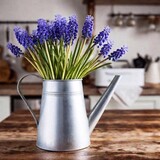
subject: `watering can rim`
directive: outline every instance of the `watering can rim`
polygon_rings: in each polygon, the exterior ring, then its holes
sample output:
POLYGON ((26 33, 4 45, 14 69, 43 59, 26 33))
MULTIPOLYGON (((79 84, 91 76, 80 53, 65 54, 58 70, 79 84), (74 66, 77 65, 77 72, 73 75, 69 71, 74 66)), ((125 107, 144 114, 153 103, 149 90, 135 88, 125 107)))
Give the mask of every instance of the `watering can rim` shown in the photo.
POLYGON ((84 79, 68 79, 64 80, 60 79, 48 79, 50 80, 46 79, 41 79, 46 82, 48 81, 49 82, 55 81, 54 82, 58 81, 56 82, 61 82, 74 81, 82 81, 84 79))

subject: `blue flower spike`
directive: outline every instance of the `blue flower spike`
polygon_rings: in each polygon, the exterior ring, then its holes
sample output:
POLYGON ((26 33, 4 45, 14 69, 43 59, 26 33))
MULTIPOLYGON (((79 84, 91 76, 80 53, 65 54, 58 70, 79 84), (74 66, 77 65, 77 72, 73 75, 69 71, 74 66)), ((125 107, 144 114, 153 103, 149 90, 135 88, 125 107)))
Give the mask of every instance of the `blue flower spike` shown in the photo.
POLYGON ((109 60, 115 61, 120 60, 118 59, 122 57, 122 55, 124 55, 127 51, 128 53, 128 47, 124 45, 125 46, 123 46, 119 49, 117 49, 117 50, 113 52, 108 56, 109 60))
POLYGON ((64 38, 65 46, 69 45, 71 41, 71 43, 72 45, 74 41, 77 37, 78 31, 78 24, 77 17, 75 16, 70 16, 69 18, 69 22, 68 22, 64 38))
POLYGON ((43 43, 44 41, 49 39, 50 37, 49 26, 46 20, 42 19, 38 19, 37 24, 38 22, 37 29, 36 35, 37 33, 37 38, 38 38, 40 43, 43 43))
POLYGON ((92 36, 93 28, 93 23, 94 25, 93 20, 94 19, 93 16, 89 15, 88 15, 85 20, 84 25, 82 31, 82 36, 85 38, 91 38, 92 36))
POLYGON ((97 37, 95 37, 94 42, 93 40, 94 45, 98 45, 98 47, 102 45, 102 44, 108 40, 109 35, 111 31, 110 27, 105 27, 107 28, 103 28, 105 29, 99 33, 97 37))
POLYGON ((10 43, 9 44, 8 42, 7 47, 16 57, 21 57, 19 56, 23 55, 22 50, 18 47, 10 43))
POLYGON ((15 35, 19 43, 26 49, 28 48, 32 48, 33 44, 34 45, 32 37, 30 36, 26 30, 22 29, 19 27, 15 27, 14 29, 15 35))
POLYGON ((104 57, 105 58, 109 53, 112 48, 113 44, 113 42, 112 41, 108 41, 108 43, 104 44, 100 51, 100 55, 103 55, 104 57))

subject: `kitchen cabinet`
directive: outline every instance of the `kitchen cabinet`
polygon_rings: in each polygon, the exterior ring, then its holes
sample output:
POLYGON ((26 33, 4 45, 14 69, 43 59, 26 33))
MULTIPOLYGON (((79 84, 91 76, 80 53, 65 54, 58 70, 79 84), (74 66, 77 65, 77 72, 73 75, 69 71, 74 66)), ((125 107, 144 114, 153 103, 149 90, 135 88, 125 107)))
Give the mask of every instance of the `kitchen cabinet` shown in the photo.
POLYGON ((10 105, 11 99, 10 101, 10 96, 0 96, 0 121, 4 120, 6 118, 10 115, 10 105))
POLYGON ((133 106, 135 106, 130 108, 132 109, 160 109, 160 96, 140 96, 136 102, 135 102, 133 106))
MULTIPOLYGON (((137 110, 145 109, 160 109, 160 96, 156 95, 158 96, 140 96, 134 103, 134 104, 130 106, 126 106, 122 105, 116 101, 116 100, 112 98, 109 103, 106 107, 106 109, 110 110, 110 109, 114 110, 119 109, 137 110)), ((90 104, 90 108, 92 109, 99 99, 101 97, 98 95, 91 95, 93 96, 89 96, 90 104)))

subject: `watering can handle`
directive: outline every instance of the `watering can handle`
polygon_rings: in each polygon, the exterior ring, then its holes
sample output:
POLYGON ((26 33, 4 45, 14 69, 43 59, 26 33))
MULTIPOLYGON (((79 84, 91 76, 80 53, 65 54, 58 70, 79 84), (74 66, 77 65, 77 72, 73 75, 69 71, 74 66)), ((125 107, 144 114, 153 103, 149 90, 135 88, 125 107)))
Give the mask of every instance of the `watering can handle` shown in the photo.
POLYGON ((24 102, 31 114, 35 121, 37 127, 38 125, 38 120, 35 115, 35 114, 29 104, 26 99, 22 93, 20 89, 20 85, 23 80, 24 79, 29 76, 35 76, 42 79, 41 77, 35 74, 29 74, 25 75, 19 79, 19 80, 17 84, 17 90, 20 96, 24 102))

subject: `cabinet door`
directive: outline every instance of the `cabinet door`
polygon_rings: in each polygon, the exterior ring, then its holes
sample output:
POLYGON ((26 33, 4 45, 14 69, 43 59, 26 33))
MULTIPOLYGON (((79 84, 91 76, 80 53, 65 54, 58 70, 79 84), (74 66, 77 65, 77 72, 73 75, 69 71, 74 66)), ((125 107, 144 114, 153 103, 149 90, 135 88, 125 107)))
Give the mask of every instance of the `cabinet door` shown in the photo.
POLYGON ((140 96, 134 104, 135 105, 130 108, 132 109, 160 109, 160 96, 140 96))
POLYGON ((6 118, 10 115, 10 96, 0 96, 0 121, 4 120, 6 118))
MULTIPOLYGON (((149 109, 160 109, 160 96, 141 96, 130 106, 125 106, 123 105, 119 102, 112 98, 109 103, 106 107, 106 109, 129 109, 133 110, 136 109, 134 110, 149 109)), ((90 109, 92 109, 94 107, 98 100, 99 100, 100 96, 96 95, 98 96, 89 96, 90 104, 90 109)))

